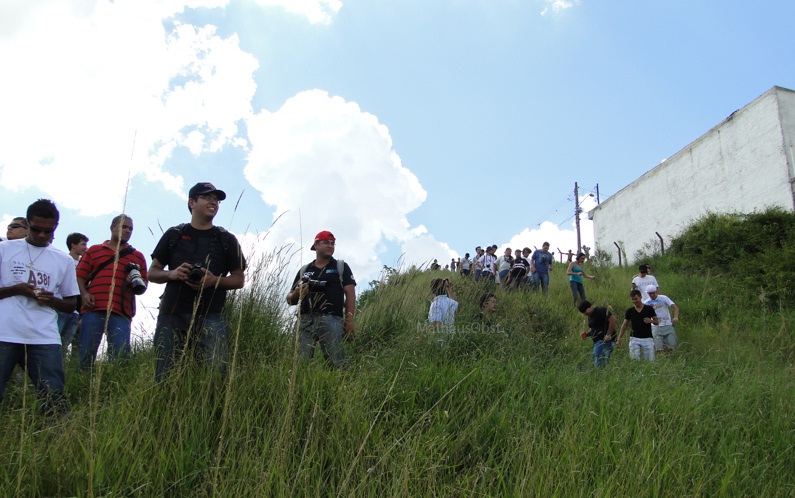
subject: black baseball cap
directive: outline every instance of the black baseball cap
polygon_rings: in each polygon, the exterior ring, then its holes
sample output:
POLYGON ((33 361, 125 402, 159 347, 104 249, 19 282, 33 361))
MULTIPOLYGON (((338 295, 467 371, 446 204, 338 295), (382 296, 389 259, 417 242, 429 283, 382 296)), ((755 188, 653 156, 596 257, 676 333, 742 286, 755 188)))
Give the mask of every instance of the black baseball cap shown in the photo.
POLYGON ((222 200, 226 199, 226 195, 223 191, 216 188, 212 183, 206 182, 200 182, 195 185, 190 189, 189 194, 189 198, 194 199, 201 195, 204 195, 212 193, 217 196, 218 200, 222 200))

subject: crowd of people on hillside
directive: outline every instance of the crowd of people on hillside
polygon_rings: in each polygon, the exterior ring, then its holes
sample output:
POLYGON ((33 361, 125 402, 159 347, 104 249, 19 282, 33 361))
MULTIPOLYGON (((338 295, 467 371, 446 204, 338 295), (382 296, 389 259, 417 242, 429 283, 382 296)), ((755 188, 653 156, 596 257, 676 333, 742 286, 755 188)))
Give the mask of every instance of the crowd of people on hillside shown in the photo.
MULTIPOLYGON (((165 230, 149 260, 129 243, 133 232, 133 218, 123 213, 110 220, 110 239, 90 247, 86 236, 78 232, 66 236, 67 253, 52 245, 61 215, 50 199, 39 199, 28 207, 26 216, 12 219, 5 240, 0 239, 0 314, 5 320, 0 332, 0 402, 16 366, 23 368, 35 387, 43 414, 56 417, 69 411, 65 390, 66 351, 71 349, 81 370, 90 371, 96 366, 99 347, 104 336, 107 344, 106 359, 110 362, 121 362, 130 355, 131 320, 136 313, 136 297, 147 291, 149 282, 164 284, 153 340, 155 356, 155 383, 166 382, 177 365, 200 364, 224 375, 228 361, 229 333, 223 311, 228 291, 244 287, 246 262, 236 237, 223 228, 212 224, 227 194, 206 181, 193 185, 188 194, 189 221, 165 230)), ((299 356, 310 360, 318 348, 332 367, 345 366, 344 341, 355 336, 356 283, 349 265, 333 258, 337 238, 328 230, 318 232, 311 247, 317 258, 299 270, 287 298, 289 305, 299 305, 299 356)))
MULTIPOLYGON (((66 351, 71 347, 81 370, 91 371, 95 367, 101 339, 107 339, 107 361, 120 362, 130 354, 131 321, 136 312, 136 297, 147 291, 149 282, 165 284, 154 333, 155 381, 162 384, 180 363, 200 363, 223 374, 228 360, 228 330, 223 311, 228 291, 244 287, 246 262, 236 236, 212 223, 227 195, 209 182, 199 182, 188 193, 190 221, 166 229, 148 260, 130 244, 134 226, 132 217, 125 213, 111 218, 109 239, 89 247, 87 236, 76 232, 66 236, 67 253, 52 246, 61 215, 52 200, 40 199, 28 206, 26 216, 14 218, 7 228, 6 240, 0 240, 0 314, 6 321, 0 332, 0 402, 16 365, 22 368, 35 386, 44 413, 57 416, 70 409, 64 392, 66 351)), ((311 249, 317 257, 298 271, 286 299, 289 305, 298 305, 298 354, 310 360, 318 348, 332 367, 345 366, 344 341, 355 337, 356 282, 348 263, 334 258, 336 237, 326 229, 315 236, 311 249)), ((586 298, 583 280, 597 278, 585 271, 587 252, 570 253, 566 272, 576 307, 588 319, 589 331, 582 334, 594 340, 594 364, 604 366, 628 329, 631 357, 653 360, 655 352, 676 348, 677 342, 674 327, 680 312, 671 299, 658 293, 656 280, 645 265, 633 279, 632 304, 616 337, 616 318, 604 307, 593 306, 586 298)), ((494 326, 497 302, 496 286, 510 292, 528 289, 547 295, 555 261, 547 241, 538 250, 506 248, 502 256, 496 256, 497 245, 475 248, 475 256, 452 261, 449 269, 485 285, 476 320, 488 327, 494 326)), ((434 297, 427 317, 444 344, 444 334, 453 332, 458 305, 451 278, 435 278, 430 289, 434 297)), ((440 271, 438 262, 430 267, 440 271)))
POLYGON ((128 214, 121 214, 111 219, 109 240, 88 247, 88 237, 78 232, 66 236, 67 253, 52 246, 61 216, 54 202, 42 198, 28 206, 26 216, 14 218, 8 227, 6 240, 0 241, 0 315, 4 320, 4 327, 0 328, 0 402, 16 365, 23 368, 35 386, 44 414, 61 415, 70 409, 65 394, 65 357, 68 347, 75 352, 81 369, 90 370, 95 364, 101 339, 106 337, 108 361, 121 361, 130 354, 131 319, 136 313, 136 296, 145 293, 150 282, 165 284, 154 334, 155 380, 162 383, 187 351, 197 361, 223 372, 227 361, 228 331, 222 311, 228 290, 243 288, 245 263, 237 237, 212 223, 226 194, 207 182, 199 182, 190 189, 187 207, 191 215, 190 221, 167 229, 153 251, 149 266, 144 255, 130 244, 134 219, 128 214))
MULTIPOLYGON (((658 283, 647 264, 640 265, 638 274, 632 278, 630 296, 632 306, 626 310, 621 327, 616 335, 617 319, 607 307, 593 305, 586 297, 582 279, 597 279, 585 271, 586 254, 582 252, 569 260, 566 270, 574 304, 587 321, 588 330, 581 333, 583 339, 591 338, 593 342, 592 359, 597 369, 606 366, 615 347, 620 347, 622 338, 629 332, 629 354, 631 358, 653 361, 656 353, 673 351, 677 346, 677 338, 674 326, 679 320, 679 308, 669 297, 658 292, 658 283)), ((488 246, 485 250, 478 246, 472 259, 468 253, 459 262, 453 261, 450 268, 466 278, 472 276, 477 282, 498 283, 506 291, 528 288, 547 294, 550 273, 554 266, 554 256, 549 251, 549 243, 545 242, 531 255, 529 247, 512 253, 510 248, 506 248, 502 257, 495 256, 496 245, 488 246)), ((451 333, 455 333, 455 318, 459 307, 450 278, 435 278, 431 284, 432 300, 427 318, 439 336, 438 342, 443 345, 451 333)), ((497 307, 497 296, 487 291, 480 298, 478 319, 489 325, 493 324, 492 316, 497 307)), ((430 270, 439 270, 438 266, 432 264, 430 270)))
MULTIPOLYGON (((480 245, 475 248, 475 256, 471 258, 470 253, 465 253, 465 258, 453 259, 449 265, 445 265, 444 270, 456 272, 465 277, 473 276, 476 282, 482 281, 498 283, 504 290, 515 290, 527 288, 547 294, 549 286, 550 273, 554 265, 554 253, 550 251, 550 242, 544 242, 540 248, 533 251, 528 247, 513 250, 509 247, 505 248, 503 255, 498 257, 496 253, 498 245, 487 246, 484 250, 480 245)), ((584 264, 590 248, 582 246, 583 252, 576 253, 568 252, 568 265, 566 270, 575 304, 586 299, 582 278, 593 279, 597 277, 585 273, 584 264)), ((429 266, 429 270, 441 270, 438 260, 434 260, 429 266)))

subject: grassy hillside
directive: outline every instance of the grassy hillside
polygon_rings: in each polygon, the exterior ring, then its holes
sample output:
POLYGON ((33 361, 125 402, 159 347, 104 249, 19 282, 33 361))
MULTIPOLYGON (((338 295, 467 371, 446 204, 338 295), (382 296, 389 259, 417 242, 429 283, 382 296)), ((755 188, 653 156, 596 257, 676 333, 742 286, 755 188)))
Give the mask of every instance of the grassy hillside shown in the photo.
MULTIPOLYGON (((770 306, 714 291, 722 282, 702 272, 673 272, 673 259, 652 262, 662 289, 681 306, 680 350, 653 363, 631 362, 623 346, 604 371, 595 371, 590 360, 591 342, 578 338, 584 321, 574 308, 562 265, 555 269, 549 296, 499 292, 498 331, 486 333, 466 329, 442 349, 434 345, 424 324, 430 298, 431 272, 402 274, 376 289, 363 302, 357 318, 359 337, 347 346, 351 362, 346 370, 331 370, 321 361, 306 363, 296 360, 293 336, 280 331, 289 326, 279 318, 276 285, 262 273, 235 300, 230 312, 234 341, 234 362, 226 379, 192 367, 176 373, 166 385, 155 386, 152 352, 140 351, 124 365, 103 365, 93 375, 81 374, 69 364, 67 389, 73 412, 53 425, 39 417, 28 383, 12 379, 0 410, 1 491, 3 496, 761 496, 795 495, 795 404, 793 311, 785 306, 770 306)), ((598 280, 585 283, 590 300, 613 308, 620 316, 629 305, 629 282, 635 268, 597 269, 598 280)), ((477 311, 475 303, 483 288, 459 277, 454 282, 461 305, 457 324, 463 327, 477 311)))

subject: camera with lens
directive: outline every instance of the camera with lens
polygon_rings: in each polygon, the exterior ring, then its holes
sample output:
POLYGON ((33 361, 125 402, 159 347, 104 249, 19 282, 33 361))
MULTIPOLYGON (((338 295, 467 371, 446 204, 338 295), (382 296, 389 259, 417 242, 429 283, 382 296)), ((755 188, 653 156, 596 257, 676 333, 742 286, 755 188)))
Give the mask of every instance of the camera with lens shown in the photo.
POLYGON ((327 281, 322 281, 311 279, 311 277, 307 275, 303 275, 300 282, 308 284, 310 291, 315 292, 320 292, 324 291, 327 281))
POLYGON ((139 295, 143 294, 146 290, 147 286, 141 275, 140 270, 141 269, 139 265, 135 263, 128 263, 125 268, 130 278, 130 283, 134 294, 139 295))
POLYGON ((199 283, 202 279, 204 275, 204 270, 203 272, 201 263, 194 263, 189 272, 188 277, 188 281, 192 283, 199 283))

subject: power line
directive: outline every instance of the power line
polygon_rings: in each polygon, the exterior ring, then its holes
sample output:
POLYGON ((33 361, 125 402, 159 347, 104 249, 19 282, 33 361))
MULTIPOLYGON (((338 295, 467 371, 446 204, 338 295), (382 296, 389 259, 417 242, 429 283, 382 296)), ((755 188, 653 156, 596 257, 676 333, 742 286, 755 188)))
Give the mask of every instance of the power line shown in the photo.
POLYGON ((562 207, 570 201, 568 197, 566 197, 559 201, 543 214, 541 216, 540 220, 534 224, 529 228, 535 228, 540 226, 543 222, 547 220, 562 207))
POLYGON ((574 216, 573 214, 558 224, 558 226, 560 226, 567 222, 573 218, 574 218, 574 216))

